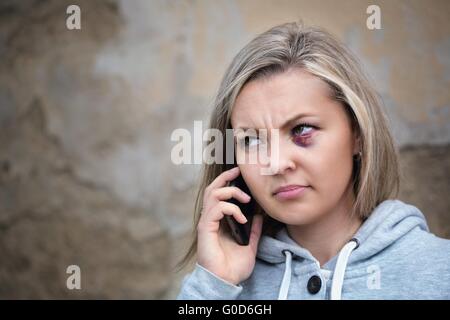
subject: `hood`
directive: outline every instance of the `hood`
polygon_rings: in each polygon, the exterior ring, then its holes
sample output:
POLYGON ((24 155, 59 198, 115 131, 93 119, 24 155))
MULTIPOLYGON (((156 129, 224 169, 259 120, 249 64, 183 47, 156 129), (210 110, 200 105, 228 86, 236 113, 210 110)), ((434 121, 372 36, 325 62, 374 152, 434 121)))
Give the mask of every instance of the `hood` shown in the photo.
MULTIPOLYGON (((367 259, 375 255, 401 238, 417 227, 429 231, 425 218, 419 209, 411 205, 406 204, 399 200, 386 200, 379 204, 368 218, 364 222, 353 237, 341 250, 336 256, 324 265, 325 269, 334 270, 331 291, 331 299, 340 299, 346 266, 362 260, 367 259)), ((279 295, 279 299, 285 299, 290 285, 291 267, 292 258, 294 256, 313 261, 320 267, 319 262, 313 257, 309 251, 303 248, 290 238, 284 227, 274 238, 263 235, 259 243, 257 257, 260 259, 273 264, 281 263, 285 263, 285 270, 279 295)))

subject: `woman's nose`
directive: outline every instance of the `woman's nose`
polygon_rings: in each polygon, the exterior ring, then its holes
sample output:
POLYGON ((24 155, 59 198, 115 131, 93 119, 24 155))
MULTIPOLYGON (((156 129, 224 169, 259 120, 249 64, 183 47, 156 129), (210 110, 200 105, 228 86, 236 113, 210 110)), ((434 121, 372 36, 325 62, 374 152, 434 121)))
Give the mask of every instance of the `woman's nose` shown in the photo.
POLYGON ((285 143, 280 142, 277 148, 272 148, 272 152, 270 162, 270 166, 271 172, 276 175, 279 174, 286 174, 287 172, 295 170, 297 166, 298 150, 296 150, 287 142, 283 142, 285 143), (274 149, 279 149, 275 151, 274 149))

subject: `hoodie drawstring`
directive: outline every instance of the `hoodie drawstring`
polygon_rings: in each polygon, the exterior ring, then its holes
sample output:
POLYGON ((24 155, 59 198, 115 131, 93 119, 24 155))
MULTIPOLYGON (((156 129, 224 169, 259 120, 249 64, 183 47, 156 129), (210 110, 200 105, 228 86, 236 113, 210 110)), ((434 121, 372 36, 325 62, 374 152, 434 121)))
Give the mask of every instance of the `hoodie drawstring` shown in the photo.
MULTIPOLYGON (((358 247, 359 243, 357 239, 353 238, 343 247, 339 253, 333 276, 331 290, 331 300, 340 300, 345 271, 349 257, 352 251, 358 247)), ((279 292, 278 300, 286 300, 291 280, 291 276, 292 254, 289 250, 283 250, 283 253, 286 257, 285 266, 285 270, 279 292)))
POLYGON ((330 300, 341 300, 342 287, 346 268, 349 257, 352 251, 358 247, 359 243, 357 239, 353 238, 342 248, 339 254, 335 268, 332 281, 331 291, 331 295, 330 300))
POLYGON ((284 253, 286 257, 285 266, 285 270, 282 281, 279 293, 278 300, 286 300, 287 298, 289 288, 291 279, 291 272, 292 254, 291 252, 287 250, 283 250, 283 254, 284 253))

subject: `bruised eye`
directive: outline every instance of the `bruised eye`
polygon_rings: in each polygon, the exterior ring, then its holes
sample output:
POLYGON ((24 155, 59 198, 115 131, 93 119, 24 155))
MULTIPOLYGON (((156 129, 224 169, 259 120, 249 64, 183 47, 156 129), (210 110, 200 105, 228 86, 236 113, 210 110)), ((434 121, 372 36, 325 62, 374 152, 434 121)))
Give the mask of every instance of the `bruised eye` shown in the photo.
POLYGON ((311 125, 307 124, 301 124, 294 127, 293 132, 296 135, 305 135, 311 133, 315 127, 311 125))
POLYGON ((302 145, 308 144, 310 141, 312 134, 317 127, 306 123, 303 123, 298 125, 292 129, 292 134, 294 142, 294 143, 302 145))

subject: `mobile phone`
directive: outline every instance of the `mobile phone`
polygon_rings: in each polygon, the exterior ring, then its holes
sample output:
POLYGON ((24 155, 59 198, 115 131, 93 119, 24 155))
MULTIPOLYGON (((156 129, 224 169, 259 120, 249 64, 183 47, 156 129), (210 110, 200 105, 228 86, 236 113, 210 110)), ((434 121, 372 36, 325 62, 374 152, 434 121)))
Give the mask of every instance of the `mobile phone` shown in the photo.
POLYGON ((232 198, 226 201, 233 203, 238 206, 247 219, 247 222, 244 224, 237 222, 233 216, 226 215, 225 217, 228 223, 232 236, 238 244, 243 245, 247 245, 249 244, 252 222, 254 214, 255 206, 255 201, 246 183, 241 174, 236 178, 229 182, 229 186, 233 186, 237 187, 247 194, 251 197, 250 201, 246 203, 241 202, 236 199, 232 198))

